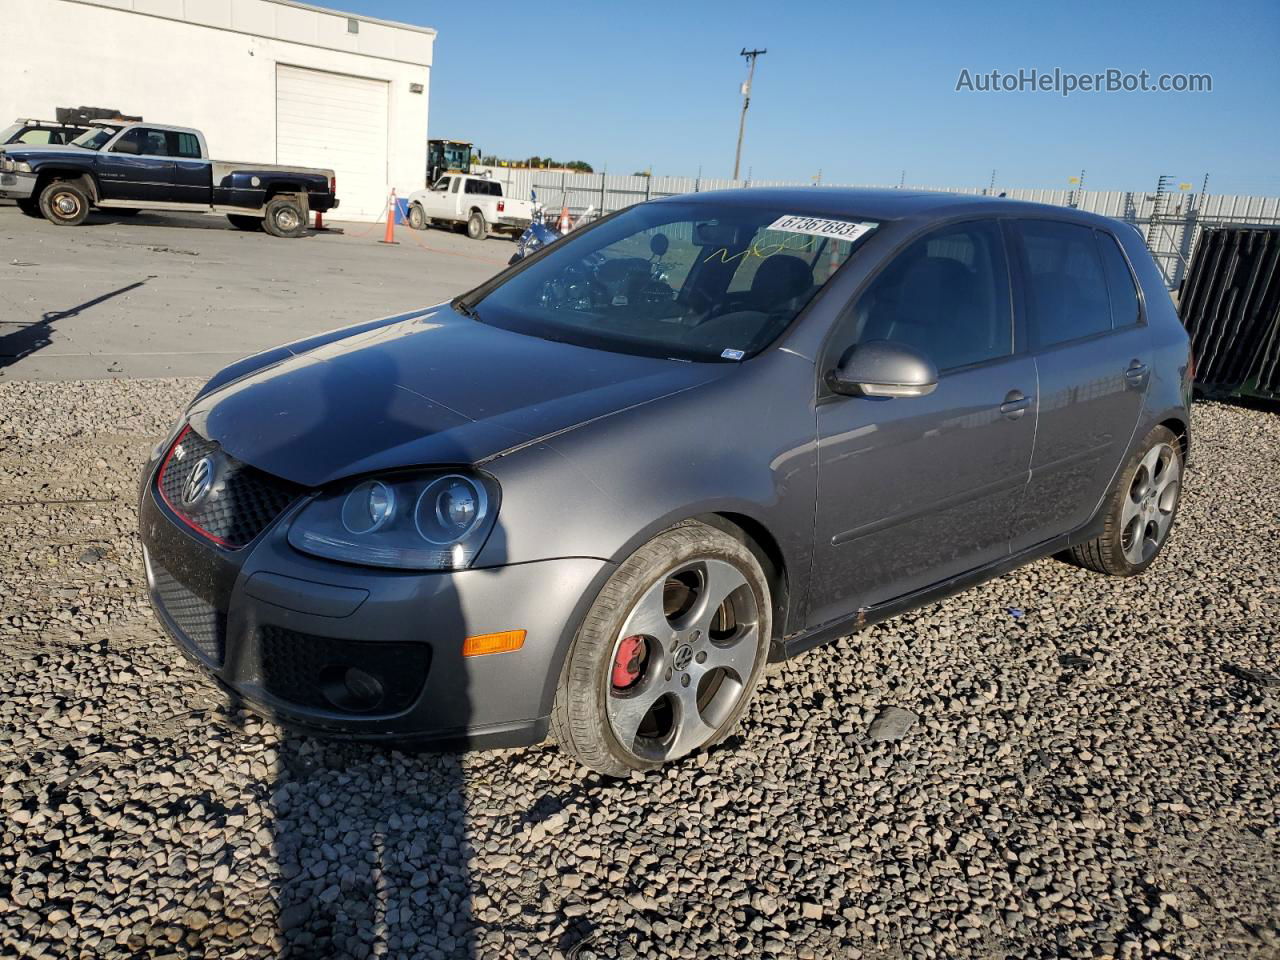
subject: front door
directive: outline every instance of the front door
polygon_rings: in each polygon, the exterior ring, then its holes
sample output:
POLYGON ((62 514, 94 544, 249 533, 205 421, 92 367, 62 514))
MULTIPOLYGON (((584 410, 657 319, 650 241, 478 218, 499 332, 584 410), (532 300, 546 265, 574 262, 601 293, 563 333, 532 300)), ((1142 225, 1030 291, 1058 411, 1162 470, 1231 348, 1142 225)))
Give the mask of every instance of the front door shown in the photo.
POLYGON ((176 174, 174 162, 170 156, 165 132, 141 127, 134 127, 126 131, 96 158, 95 166, 103 199, 116 200, 168 201, 173 199, 174 183, 176 174))
POLYGON ((941 371, 936 389, 928 396, 882 400, 862 397, 825 397, 818 405, 819 476, 813 571, 807 614, 808 626, 818 626, 940 582, 1007 555, 1012 517, 1025 487, 1035 434, 1037 390, 1034 360, 1015 352, 1008 269, 1000 227, 993 221, 971 221, 937 229, 910 244, 877 275, 842 321, 821 366, 828 369, 861 343, 876 340, 902 341, 928 354, 941 371))
POLYGON ((1015 232, 1028 317, 1028 330, 1037 365, 1041 399, 1038 429, 1030 480, 1012 534, 1012 548, 1017 551, 1078 529, 1093 516, 1120 466, 1138 424, 1150 375, 1152 348, 1131 268, 1115 239, 1108 233, 1077 224, 1044 220, 1017 221, 1015 232))

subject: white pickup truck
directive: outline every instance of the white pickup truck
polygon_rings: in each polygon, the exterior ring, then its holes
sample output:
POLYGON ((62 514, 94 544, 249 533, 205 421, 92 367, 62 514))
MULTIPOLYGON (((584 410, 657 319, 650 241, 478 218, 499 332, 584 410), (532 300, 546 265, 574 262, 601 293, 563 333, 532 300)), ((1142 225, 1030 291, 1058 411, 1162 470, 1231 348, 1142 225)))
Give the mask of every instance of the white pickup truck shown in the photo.
POLYGON ((419 190, 409 197, 408 211, 409 225, 415 229, 425 229, 433 223, 453 227, 465 223, 468 236, 474 239, 484 239, 491 231, 519 236, 530 223, 534 215, 534 205, 531 201, 514 199, 503 195, 502 185, 489 177, 464 174, 447 174, 440 177, 429 189, 419 190))

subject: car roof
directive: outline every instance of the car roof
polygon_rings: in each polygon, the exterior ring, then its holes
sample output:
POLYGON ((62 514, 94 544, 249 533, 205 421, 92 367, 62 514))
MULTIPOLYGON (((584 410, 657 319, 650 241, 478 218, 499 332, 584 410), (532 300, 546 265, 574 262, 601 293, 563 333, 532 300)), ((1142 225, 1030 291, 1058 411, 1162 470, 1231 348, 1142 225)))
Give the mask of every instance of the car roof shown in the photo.
POLYGON ((970 216, 1008 216, 1042 218, 1068 221, 1114 229, 1115 220, 1067 207, 987 196, 916 190, 821 187, 802 187, 759 187, 728 189, 668 197, 655 201, 662 203, 694 200, 736 207, 762 207, 781 208, 812 216, 858 217, 883 221, 911 219, 923 220, 970 216))

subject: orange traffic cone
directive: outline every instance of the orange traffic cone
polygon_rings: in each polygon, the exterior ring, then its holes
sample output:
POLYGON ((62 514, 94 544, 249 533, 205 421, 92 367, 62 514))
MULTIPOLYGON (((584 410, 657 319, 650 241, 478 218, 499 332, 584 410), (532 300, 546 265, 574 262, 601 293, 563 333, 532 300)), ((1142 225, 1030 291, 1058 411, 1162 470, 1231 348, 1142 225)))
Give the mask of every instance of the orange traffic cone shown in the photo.
POLYGON ((566 205, 562 206, 562 210, 558 222, 558 231, 563 234, 569 232, 572 228, 572 222, 566 205))
POLYGON ((315 224, 314 229, 317 231, 326 231, 330 228, 324 225, 322 214, 320 211, 316 211, 315 216, 315 224))
POLYGON ((392 188, 387 214, 385 234, 383 240, 378 242, 394 245, 399 243, 394 239, 394 229, 397 205, 395 190, 392 188))

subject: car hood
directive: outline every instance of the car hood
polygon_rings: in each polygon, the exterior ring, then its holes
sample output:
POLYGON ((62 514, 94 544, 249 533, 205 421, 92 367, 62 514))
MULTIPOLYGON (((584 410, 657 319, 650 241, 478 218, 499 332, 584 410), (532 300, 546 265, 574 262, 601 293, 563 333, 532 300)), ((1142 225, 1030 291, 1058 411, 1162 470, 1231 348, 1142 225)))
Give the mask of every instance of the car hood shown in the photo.
POLYGON ((367 330, 287 358, 218 388, 196 400, 187 415, 193 427, 238 459, 296 483, 316 487, 346 476, 411 466, 475 464, 602 417, 730 375, 737 365, 692 363, 600 351, 514 333, 473 321, 443 306, 412 318, 367 330))
POLYGON ((70 144, 34 144, 11 143, 0 145, 0 152, 5 152, 11 155, 25 154, 42 155, 65 153, 80 155, 93 152, 86 148, 70 144))

